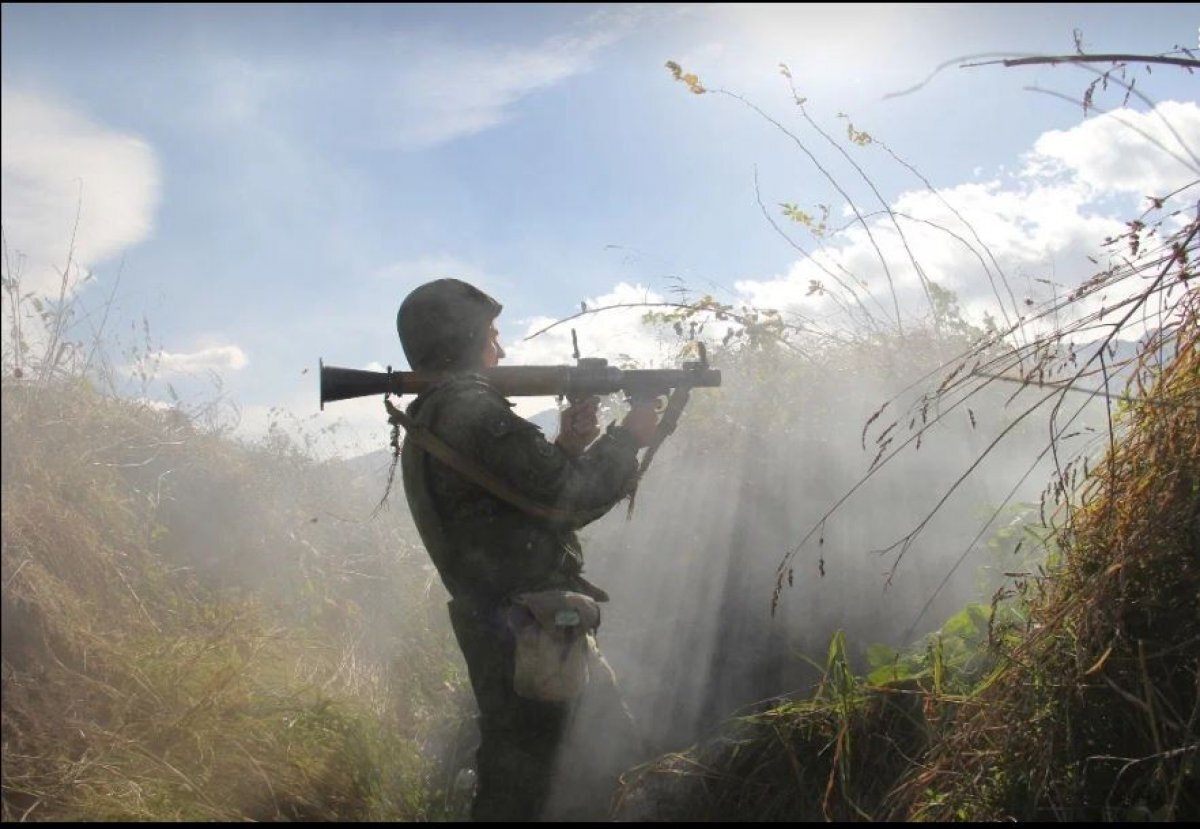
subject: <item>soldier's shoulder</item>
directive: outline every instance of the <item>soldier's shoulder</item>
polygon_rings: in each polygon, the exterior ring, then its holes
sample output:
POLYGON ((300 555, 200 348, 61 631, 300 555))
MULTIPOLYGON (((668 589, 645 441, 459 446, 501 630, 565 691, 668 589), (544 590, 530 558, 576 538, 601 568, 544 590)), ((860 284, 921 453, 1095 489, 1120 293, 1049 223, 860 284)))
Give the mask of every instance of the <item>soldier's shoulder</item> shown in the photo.
POLYGON ((444 424, 452 430, 481 431, 495 438, 512 432, 540 428, 512 412, 514 404, 509 401, 481 375, 463 374, 445 381, 438 390, 439 406, 444 424))
POLYGON ((455 375, 439 383, 431 392, 431 396, 437 396, 441 405, 469 405, 487 408, 500 408, 509 409, 513 406, 483 375, 467 373, 455 375))

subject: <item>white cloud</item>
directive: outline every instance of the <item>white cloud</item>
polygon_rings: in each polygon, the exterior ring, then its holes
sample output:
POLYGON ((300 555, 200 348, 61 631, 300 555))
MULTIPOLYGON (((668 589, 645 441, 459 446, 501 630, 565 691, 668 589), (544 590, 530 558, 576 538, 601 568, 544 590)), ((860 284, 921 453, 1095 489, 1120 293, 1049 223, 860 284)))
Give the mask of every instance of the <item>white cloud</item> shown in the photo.
POLYGON ((93 122, 82 113, 36 94, 4 87, 0 92, 2 106, 0 150, 0 203, 6 243, 11 253, 19 252, 27 258, 21 286, 40 294, 57 294, 61 278, 57 271, 65 266, 78 213, 74 262, 85 270, 150 236, 159 195, 160 176, 158 162, 152 148, 142 139, 93 122))
MULTIPOLYGON (((295 48, 285 39, 251 55, 227 46, 207 43, 201 53, 195 93, 181 113, 190 129, 227 141, 231 134, 244 140, 244 152, 273 167, 280 148, 289 149, 299 135, 305 147, 348 149, 421 150, 489 129, 514 119, 522 100, 590 70, 603 50, 656 19, 680 16, 678 8, 628 4, 578 16, 556 35, 526 35, 527 27, 512 27, 509 34, 456 24, 449 27, 435 22, 383 25, 366 32, 355 25, 318 43, 295 48)), ((330 157, 304 153, 301 177, 310 176, 310 169, 330 157)))
MULTIPOLYGON (((1173 156, 1184 154, 1180 141, 1200 147, 1200 108, 1190 103, 1164 102, 1155 113, 1120 112, 1091 119, 1071 129, 1044 133, 1035 143, 1019 176, 962 184, 932 193, 926 190, 904 192, 892 204, 915 258, 929 279, 957 293, 961 310, 978 323, 985 311, 1003 321, 1002 306, 1013 319, 1028 312, 1025 299, 1040 302, 1065 293, 1103 267, 1088 260, 1089 255, 1104 263, 1103 239, 1121 232, 1130 216, 1118 211, 1146 208, 1144 199, 1131 209, 1125 200, 1107 201, 1115 196, 1164 195, 1197 179, 1196 173, 1173 156), (1167 133, 1163 121, 1171 122, 1179 137, 1167 133), (1165 153, 1160 144, 1176 149, 1165 153)), ((846 291, 837 291, 831 271, 848 284, 855 278, 867 280, 873 298, 863 302, 875 318, 894 322, 893 302, 880 258, 861 226, 851 226, 827 242, 826 250, 814 259, 797 260, 784 274, 736 282, 736 290, 751 304, 785 309, 811 316, 838 315, 837 298, 848 304, 846 291), (808 295, 812 280, 822 282, 830 293, 808 295)), ((905 320, 927 315, 928 309, 920 279, 889 218, 870 219, 871 232, 888 267, 905 320)), ((854 323, 843 313, 839 322, 848 327, 854 323)))
MULTIPOLYGON (((664 296, 641 286, 621 282, 609 293, 584 300, 589 309, 617 306, 630 306, 582 316, 527 339, 556 322, 555 318, 543 316, 521 321, 525 328, 523 337, 506 346, 506 363, 516 365, 545 365, 570 363, 573 350, 571 332, 576 331, 581 356, 604 356, 614 361, 627 357, 640 366, 659 365, 672 358, 672 342, 645 325, 642 320, 647 312, 665 309, 646 306, 667 301, 664 296)), ((567 317, 579 309, 562 314, 567 317)))
POLYGON ((237 371, 248 365, 248 360, 242 349, 235 344, 209 347, 190 353, 174 353, 163 351, 156 354, 157 368, 156 374, 163 378, 178 374, 196 374, 212 371, 219 373, 226 371, 237 371))
POLYGON ((508 119, 513 105, 522 98, 587 70, 592 64, 592 55, 614 39, 609 31, 582 37, 554 37, 531 49, 490 50, 478 48, 445 48, 419 55, 415 65, 395 80, 392 95, 395 117, 391 124, 396 144, 412 149, 441 143, 495 126, 508 119))
POLYGON ((1037 178, 1055 170, 1066 171, 1077 181, 1099 192, 1126 193, 1138 196, 1164 196, 1182 184, 1200 177, 1200 106, 1193 102, 1165 101, 1146 114, 1125 107, 1088 120, 1067 130, 1049 131, 1038 138, 1028 159, 1026 175, 1037 178))
POLYGON ((392 91, 377 104, 391 143, 409 149, 427 147, 497 126, 512 117, 513 106, 525 97, 590 69, 596 53, 623 37, 646 13, 635 8, 591 15, 581 33, 553 36, 532 47, 490 47, 479 44, 423 44, 407 39, 396 46, 405 51, 406 68, 391 77, 392 91))
POLYGON ((550 86, 584 70, 589 64, 590 51, 559 41, 535 50, 513 50, 499 54, 476 50, 440 51, 426 56, 397 82, 401 86, 393 99, 398 111, 392 123, 394 143, 410 149, 434 145, 495 126, 506 120, 514 103, 534 91, 550 86))

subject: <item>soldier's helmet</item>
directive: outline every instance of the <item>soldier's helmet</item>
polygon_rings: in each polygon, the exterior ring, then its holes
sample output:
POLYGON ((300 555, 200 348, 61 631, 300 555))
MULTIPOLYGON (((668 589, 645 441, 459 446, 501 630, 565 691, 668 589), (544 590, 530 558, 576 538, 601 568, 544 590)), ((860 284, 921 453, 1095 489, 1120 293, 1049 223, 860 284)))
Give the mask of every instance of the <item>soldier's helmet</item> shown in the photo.
POLYGON ((397 315, 397 329, 406 358, 414 371, 455 371, 475 368, 480 358, 491 322, 501 313, 502 305, 485 293, 463 281, 447 278, 427 283, 413 290, 403 301, 397 315))

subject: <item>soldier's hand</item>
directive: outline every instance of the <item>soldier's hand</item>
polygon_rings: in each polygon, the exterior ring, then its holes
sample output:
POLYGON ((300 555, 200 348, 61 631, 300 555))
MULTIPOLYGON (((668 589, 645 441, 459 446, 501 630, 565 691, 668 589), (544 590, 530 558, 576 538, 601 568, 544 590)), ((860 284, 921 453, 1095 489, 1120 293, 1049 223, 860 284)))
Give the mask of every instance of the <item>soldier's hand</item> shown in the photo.
POLYGON ((658 420, 658 414, 656 410, 656 400, 635 401, 620 425, 631 434, 638 442, 641 447, 648 446, 652 441, 657 430, 658 420))
POLYGON ((556 444, 570 455, 575 456, 583 453, 586 449, 601 433, 598 417, 600 398, 596 395, 577 401, 561 412, 559 433, 556 444))

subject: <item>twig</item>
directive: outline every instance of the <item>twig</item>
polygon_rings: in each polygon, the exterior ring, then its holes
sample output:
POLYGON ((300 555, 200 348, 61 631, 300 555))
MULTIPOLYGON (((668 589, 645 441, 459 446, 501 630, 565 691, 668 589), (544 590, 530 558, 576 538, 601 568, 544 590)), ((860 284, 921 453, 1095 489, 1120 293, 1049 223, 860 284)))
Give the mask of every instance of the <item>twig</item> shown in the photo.
MULTIPOLYGON (((658 302, 616 303, 609 305, 585 309, 558 320, 524 337, 522 341, 528 341, 570 321, 586 316, 616 309, 627 308, 647 308, 662 307, 689 310, 695 312, 704 311, 715 315, 720 314, 746 327, 752 323, 744 316, 723 308, 713 307, 698 304, 669 302, 658 302)), ((777 342, 795 353, 805 356, 801 351, 785 339, 776 337, 777 342)), ((781 322, 782 327, 799 333, 805 329, 781 322)))
MULTIPOLYGON (((1020 317, 1020 309, 1007 278, 991 249, 980 237, 975 228, 918 169, 901 157, 884 141, 872 136, 872 142, 881 147, 898 163, 907 169, 925 185, 926 189, 936 197, 971 233, 977 243, 987 254, 1009 296, 1015 316, 1020 317)), ((995 284, 991 272, 981 258, 984 269, 1006 323, 1011 328, 1012 324, 995 284)), ((968 248, 975 252, 974 248, 967 243, 968 248)))
POLYGON ((741 95, 724 89, 710 90, 715 94, 723 94, 736 100, 754 111, 782 132, 799 148, 845 200, 858 219, 884 271, 892 295, 897 324, 897 330, 902 338, 904 333, 898 298, 893 278, 886 258, 875 239, 870 227, 863 218, 855 202, 831 173, 818 161, 814 155, 797 136, 759 107, 741 95))
MULTIPOLYGON (((1140 128, 1107 110, 1095 106, 1091 103, 1090 108, 1105 115, 1129 129, 1137 133, 1149 143, 1157 147, 1189 170, 1194 173, 1200 173, 1196 165, 1200 163, 1183 140, 1168 122, 1168 128, 1180 142, 1184 149, 1192 158, 1190 162, 1174 152, 1156 138, 1140 128)), ((1036 86, 1026 86, 1024 90, 1054 97, 1079 106, 1086 106, 1083 101, 1066 94, 1036 86)))
POLYGON ((26 557, 9 577, 5 583, 3 589, 7 591, 17 576, 26 565, 32 561, 32 558, 26 557))
MULTIPOLYGON (((837 283, 839 287, 846 291, 859 307, 863 313, 865 322, 877 331, 879 326, 871 312, 866 308, 855 289, 787 235, 767 210, 761 196, 757 172, 755 167, 754 183, 756 199, 761 211, 768 222, 779 236, 785 240, 792 248, 802 255, 837 283)), ((873 294, 868 289, 867 294, 886 316, 887 311, 873 294)), ((840 269, 846 271, 844 267, 839 263, 834 262, 840 269)), ((847 313, 854 319, 848 308, 843 308, 847 313)), ((848 276, 854 277, 847 272, 848 276)))
POLYGON ((1134 404, 1140 404, 1166 406, 1180 406, 1200 409, 1200 402, 1194 403, 1186 401, 1144 397, 1137 397, 1121 394, 1113 394, 1099 390, 1087 389, 1076 386, 1067 381, 1060 382, 1014 377, 975 370, 968 373, 974 376, 1020 384, 1022 385, 1062 389, 1092 396, 1134 404))
MULTIPOLYGON (((796 91, 790 72, 785 69, 785 76, 802 116, 810 126, 829 142, 855 170, 867 185, 880 203, 884 211, 888 216, 917 275, 931 311, 936 309, 929 286, 929 280, 913 252, 904 233, 896 219, 895 214, 873 181, 842 145, 835 141, 808 113, 801 98, 796 91)), ((934 322, 935 328, 940 324, 935 316, 934 322)), ((867 228, 864 220, 863 227, 867 228)))
POLYGON ((1200 60, 1176 57, 1113 53, 1115 54, 1085 54, 1050 56, 1034 56, 961 64, 962 68, 970 68, 982 66, 1001 64, 1006 67, 1041 64, 1057 65, 1063 63, 1079 64, 1084 63, 1098 63, 1105 62, 1173 65, 1191 69, 1200 68, 1200 60))

